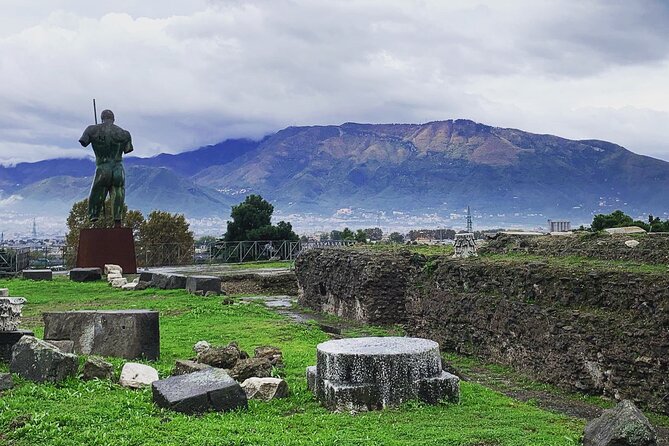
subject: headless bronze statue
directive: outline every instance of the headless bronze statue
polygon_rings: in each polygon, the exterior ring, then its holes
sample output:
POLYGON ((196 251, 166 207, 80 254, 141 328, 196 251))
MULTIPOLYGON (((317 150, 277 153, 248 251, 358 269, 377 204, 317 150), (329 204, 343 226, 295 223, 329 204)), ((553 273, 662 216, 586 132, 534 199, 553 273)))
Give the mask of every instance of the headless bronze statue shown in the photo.
POLYGON ((104 110, 101 114, 101 124, 88 126, 79 140, 82 146, 86 147, 91 143, 96 157, 96 168, 95 177, 90 191, 88 207, 89 219, 93 221, 98 221, 108 192, 110 195, 115 226, 120 228, 125 197, 125 175, 122 163, 122 155, 133 151, 131 136, 129 132, 114 124, 114 113, 110 110, 104 110))

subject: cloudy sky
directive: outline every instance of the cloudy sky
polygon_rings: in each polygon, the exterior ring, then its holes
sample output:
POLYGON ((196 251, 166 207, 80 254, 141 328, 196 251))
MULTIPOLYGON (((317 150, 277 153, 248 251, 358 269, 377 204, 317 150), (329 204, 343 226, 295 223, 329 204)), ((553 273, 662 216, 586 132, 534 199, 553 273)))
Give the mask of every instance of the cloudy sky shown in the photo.
POLYGON ((448 1, 444 0, 121 0, 112 1, 68 0, 0 0, 0 164, 86 154, 76 143, 84 127, 93 121, 91 98, 97 98, 98 112, 107 107, 115 111, 117 123, 132 132, 137 156, 183 151, 234 137, 258 137, 291 125, 338 124, 345 122, 423 122, 463 117, 487 124, 573 138, 597 138, 616 142, 634 151, 669 160, 669 2, 608 0, 549 1, 535 0, 448 1))

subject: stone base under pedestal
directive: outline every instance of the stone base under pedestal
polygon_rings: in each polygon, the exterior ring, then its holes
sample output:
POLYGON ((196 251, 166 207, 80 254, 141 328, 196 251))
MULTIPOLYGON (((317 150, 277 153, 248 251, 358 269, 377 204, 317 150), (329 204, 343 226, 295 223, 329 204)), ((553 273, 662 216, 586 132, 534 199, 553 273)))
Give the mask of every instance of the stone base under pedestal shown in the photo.
POLYGON ((8 362, 11 360, 12 352, 12 347, 25 335, 34 336, 34 332, 27 330, 17 330, 13 331, 8 331, 4 332, 0 331, 0 361, 4 362, 8 362))

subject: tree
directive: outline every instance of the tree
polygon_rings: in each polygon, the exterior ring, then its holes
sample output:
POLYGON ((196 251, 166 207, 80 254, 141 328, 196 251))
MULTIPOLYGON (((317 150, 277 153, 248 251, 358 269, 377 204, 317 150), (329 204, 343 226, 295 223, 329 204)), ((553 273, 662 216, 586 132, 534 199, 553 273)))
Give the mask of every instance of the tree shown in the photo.
POLYGON ((390 234, 389 237, 390 242, 395 243, 400 243, 398 244, 404 243, 404 236, 398 232, 394 232, 390 234))
POLYGON ((297 241, 300 237, 292 230, 292 226, 289 222, 279 221, 275 227, 271 223, 271 218, 274 210, 273 206, 259 195, 248 195, 243 202, 232 207, 231 216, 232 220, 227 223, 227 230, 224 236, 224 241, 257 241, 288 240, 297 241))
POLYGON ((362 229, 358 229, 355 234, 355 240, 356 242, 365 243, 367 242, 367 233, 366 231, 362 229))
POLYGON ((383 232, 381 228, 375 227, 373 228, 368 228, 364 229, 364 233, 365 232, 368 239, 372 241, 379 241, 381 240, 383 236, 383 232))
POLYGON ((139 235, 139 244, 138 261, 144 266, 175 265, 192 263, 194 252, 194 239, 193 234, 189 229, 189 225, 183 214, 173 214, 163 211, 152 211, 146 221, 140 226, 139 235))
POLYGON ((630 226, 635 223, 632 218, 620 210, 616 210, 610 214, 599 214, 594 217, 593 221, 591 226, 593 231, 600 231, 607 228, 630 226))
MULTIPOLYGON (((74 203, 67 218, 67 223, 68 231, 65 238, 65 262, 68 267, 74 267, 76 263, 76 259, 79 242, 79 234, 82 229, 101 228, 114 228, 114 221, 110 211, 112 208, 111 199, 108 199, 105 203, 106 212, 95 222, 90 221, 88 215, 88 198, 84 200, 74 203)), ((144 218, 140 211, 133 210, 129 210, 125 204, 122 213, 124 226, 132 229, 136 240, 141 226, 144 222, 144 218)))

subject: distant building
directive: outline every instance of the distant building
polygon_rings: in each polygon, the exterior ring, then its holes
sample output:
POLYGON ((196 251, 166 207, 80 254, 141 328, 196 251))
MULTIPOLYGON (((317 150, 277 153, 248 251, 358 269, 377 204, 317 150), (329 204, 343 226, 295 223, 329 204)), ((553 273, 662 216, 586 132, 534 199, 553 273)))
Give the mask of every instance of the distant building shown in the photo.
POLYGON ((569 221, 558 221, 548 220, 549 230, 549 232, 567 232, 571 231, 571 222, 569 221))

